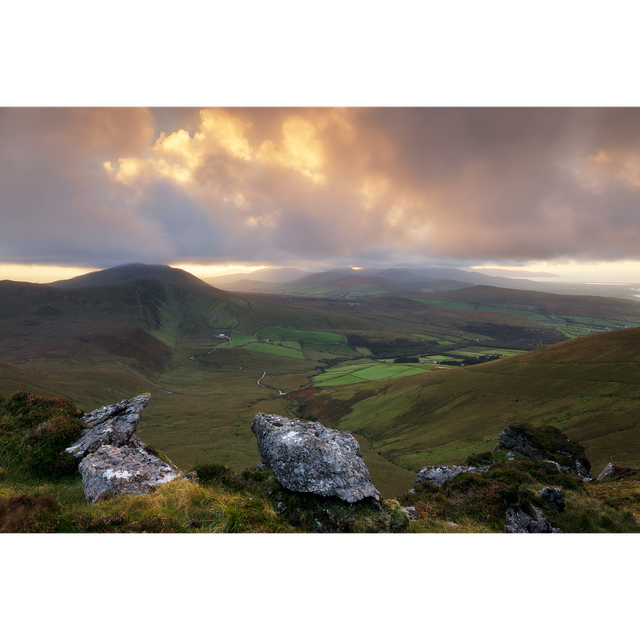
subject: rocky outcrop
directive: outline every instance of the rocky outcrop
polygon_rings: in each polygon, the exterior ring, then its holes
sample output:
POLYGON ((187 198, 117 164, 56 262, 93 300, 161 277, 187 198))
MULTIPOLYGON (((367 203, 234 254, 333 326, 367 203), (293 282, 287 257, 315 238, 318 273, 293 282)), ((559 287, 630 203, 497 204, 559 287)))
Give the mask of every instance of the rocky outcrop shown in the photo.
POLYGON ((369 499, 379 506, 383 498, 370 481, 369 472, 362 458, 359 446, 351 432, 327 428, 318 422, 303 422, 276 415, 260 413, 256 415, 251 425, 251 430, 256 436, 262 462, 271 468, 280 484, 292 491, 313 493, 325 497, 335 496, 349 503, 369 499))
POLYGON ((65 450, 66 452, 80 459, 98 450, 101 446, 110 445, 117 447, 128 445, 134 435, 143 410, 148 405, 150 398, 150 394, 144 394, 128 400, 123 400, 115 404, 104 406, 86 415, 81 419, 84 429, 80 438, 65 450))
POLYGON ((128 494, 143 494, 152 492, 157 485, 166 483, 182 475, 177 468, 159 459, 151 447, 142 442, 135 434, 143 409, 147 406, 150 400, 150 394, 145 394, 98 409, 80 419, 85 428, 80 438, 69 447, 66 452, 81 460, 78 469, 81 475, 86 499, 92 503, 112 496, 128 494))
POLYGON ((451 479, 461 473, 475 473, 486 472, 491 466, 480 467, 466 466, 468 465, 458 466, 451 465, 449 466, 426 466, 421 469, 414 481, 414 485, 426 481, 436 485, 441 485, 446 481, 451 479))
POLYGON ((537 460, 544 460, 556 465, 562 473, 574 473, 586 479, 591 480, 590 464, 583 448, 577 443, 571 441, 557 428, 546 425, 536 426, 529 424, 514 424, 506 427, 497 440, 499 445, 506 449, 518 452, 537 460))
POLYGON ((533 506, 534 516, 533 516, 521 509, 517 509, 512 507, 507 508, 505 518, 506 522, 505 527, 505 533, 562 533, 562 530, 552 527, 548 519, 539 508, 533 506))

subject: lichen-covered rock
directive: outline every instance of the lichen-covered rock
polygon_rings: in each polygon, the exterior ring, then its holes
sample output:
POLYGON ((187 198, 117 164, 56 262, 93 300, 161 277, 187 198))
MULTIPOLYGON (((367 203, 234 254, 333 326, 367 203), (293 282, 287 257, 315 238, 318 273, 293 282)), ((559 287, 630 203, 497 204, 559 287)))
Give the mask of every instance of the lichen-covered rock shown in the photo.
POLYGON ((510 533, 562 533, 561 529, 553 528, 548 519, 539 508, 533 506, 535 518, 523 510, 510 507, 506 510, 505 518, 506 522, 505 527, 505 532, 510 533))
POLYGON ((262 463, 271 467, 279 483, 291 491, 308 492, 327 497, 334 496, 352 504, 368 498, 380 507, 382 497, 370 480, 369 472, 362 458, 358 443, 350 432, 327 428, 318 422, 303 422, 276 415, 260 413, 256 415, 251 425, 251 430, 256 436, 262 463))
POLYGON ((130 446, 117 447, 110 445, 104 445, 94 452, 84 457, 78 467, 81 474, 86 498, 90 503, 117 495, 130 494, 145 494, 154 491, 157 485, 169 482, 181 475, 179 471, 150 453, 148 447, 138 447, 133 442, 130 446))
POLYGON ((156 486, 170 481, 182 475, 178 469, 164 462, 157 457, 153 449, 141 441, 135 434, 142 412, 149 403, 151 394, 143 394, 132 399, 101 407, 80 419, 85 428, 79 439, 64 451, 81 460, 78 468, 83 482, 85 497, 90 502, 118 495, 151 493, 156 486))
POLYGON ((143 409, 149 404, 150 394, 143 394, 128 400, 123 400, 115 404, 104 406, 81 418, 81 422, 85 428, 79 439, 66 449, 66 452, 80 459, 106 445, 112 445, 116 447, 126 446, 134 436, 143 409))
POLYGON ((480 467, 466 466, 468 465, 458 466, 450 465, 452 466, 426 466, 421 469, 414 481, 414 485, 426 481, 436 485, 441 485, 446 481, 451 479, 461 473, 475 473, 486 472, 491 466, 480 467))

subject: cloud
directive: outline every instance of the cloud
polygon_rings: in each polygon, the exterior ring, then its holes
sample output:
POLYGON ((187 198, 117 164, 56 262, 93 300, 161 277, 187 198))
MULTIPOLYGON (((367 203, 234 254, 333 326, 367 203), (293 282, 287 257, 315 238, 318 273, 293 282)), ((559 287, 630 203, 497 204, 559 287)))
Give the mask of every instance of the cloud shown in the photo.
POLYGON ((640 259, 640 109, 391 108, 299 109, 204 108, 196 109, 0 109, 0 249, 5 261, 104 266, 130 261, 206 263, 210 262, 303 264, 444 261, 461 263, 575 259, 579 260, 640 259))

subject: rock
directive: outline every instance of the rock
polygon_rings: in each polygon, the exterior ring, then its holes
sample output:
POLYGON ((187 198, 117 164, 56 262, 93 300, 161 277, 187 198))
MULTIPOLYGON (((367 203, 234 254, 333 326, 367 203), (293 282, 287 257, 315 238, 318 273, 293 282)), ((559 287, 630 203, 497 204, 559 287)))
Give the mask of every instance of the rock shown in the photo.
POLYGON ((115 404, 101 407, 80 419, 85 428, 80 438, 64 451, 80 459, 96 451, 103 445, 110 445, 118 447, 127 445, 134 436, 142 411, 148 404, 150 398, 150 394, 144 394, 128 400, 123 400, 115 404))
MULTIPOLYGON (((81 460, 78 469, 82 476, 85 498, 91 502, 117 495, 150 493, 159 485, 170 481, 183 475, 177 468, 160 460, 155 454, 154 450, 139 439, 135 433, 142 412, 150 400, 150 394, 143 394, 128 400, 102 407, 81 418, 84 429, 80 438, 65 451, 81 460)), ((197 473, 190 480, 197 483, 197 473)))
POLYGON ((117 495, 130 494, 145 494, 154 491, 157 485, 169 482, 182 474, 178 470, 163 462, 143 448, 134 445, 118 447, 110 445, 103 445, 96 451, 84 457, 79 466, 79 471, 82 476, 85 496, 88 501, 93 503, 99 500, 117 495))
POLYGON ((507 508, 505 516, 506 521, 505 528, 505 533, 562 533, 561 529, 553 528, 548 519, 540 509, 534 506, 533 509, 535 517, 533 517, 521 509, 507 508))
POLYGON ((559 470, 565 473, 575 473, 585 479, 591 480, 590 464, 583 447, 577 443, 570 441, 559 429, 546 425, 535 426, 530 424, 513 424, 506 427, 498 438, 499 445, 506 449, 518 452, 537 460, 543 460, 556 464, 559 470))
POLYGON ((351 503, 370 498, 377 506, 381 505, 382 496, 371 483, 368 470, 361 456, 359 445, 351 433, 327 428, 318 422, 303 422, 276 415, 258 413, 251 424, 251 429, 256 436, 262 462, 271 468, 280 484, 291 491, 308 492, 327 497, 334 496, 351 503))
POLYGON ((616 470, 617 468, 615 464, 611 462, 606 466, 597 478, 597 480, 603 480, 604 478, 612 476, 616 474, 616 470))
POLYGON ((486 472, 491 466, 482 467, 464 466, 452 466, 427 466, 422 468, 414 481, 414 485, 426 481, 436 485, 441 485, 446 481, 451 479, 461 473, 475 473, 486 472))
POLYGON ((552 487, 546 486, 542 490, 538 491, 537 495, 551 504, 555 508, 559 511, 563 511, 565 507, 565 503, 563 497, 562 489, 557 487, 552 487))

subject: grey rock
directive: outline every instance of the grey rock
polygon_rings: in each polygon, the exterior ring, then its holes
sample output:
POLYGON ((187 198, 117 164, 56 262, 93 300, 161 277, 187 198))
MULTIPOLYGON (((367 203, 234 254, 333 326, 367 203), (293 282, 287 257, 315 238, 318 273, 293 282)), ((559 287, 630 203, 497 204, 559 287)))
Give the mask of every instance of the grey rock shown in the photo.
POLYGON ((452 466, 427 466, 422 468, 414 481, 414 485, 426 481, 436 485, 441 485, 446 481, 451 479, 461 473, 477 473, 486 472, 491 466, 482 467, 464 466, 452 466))
POLYGON ((533 445, 525 435, 506 427, 503 432, 499 435, 498 440, 499 444, 508 449, 522 453, 536 459, 541 459, 541 453, 539 449, 533 445))
POLYGON ((84 429, 79 439, 66 449, 66 452, 80 459, 106 445, 112 445, 118 447, 127 445, 134 437, 139 445, 143 444, 134 435, 143 409, 149 404, 150 394, 144 394, 128 400, 123 400, 115 404, 102 407, 81 418, 84 429))
POLYGON ((505 518, 506 522, 505 527, 505 532, 510 533, 562 533, 561 529, 553 528, 548 519, 540 509, 534 506, 533 510, 536 517, 532 517, 524 511, 510 507, 507 509, 505 518))
POLYGON ((154 491, 157 485, 167 483, 181 475, 179 470, 163 462, 143 448, 132 445, 119 447, 108 445, 104 445, 94 452, 86 456, 79 464, 79 471, 82 475, 85 497, 91 503, 117 495, 132 494, 145 494, 154 491))
POLYGON ((602 480, 607 477, 609 477, 615 475, 617 467, 615 464, 611 462, 606 466, 597 478, 597 480, 602 480))
POLYGON ((414 521, 419 519, 419 515, 418 515, 416 507, 412 506, 407 506, 409 507, 401 507, 407 515, 410 521, 414 521))
POLYGON ((272 469, 278 481, 286 488, 293 491, 314 493, 324 497, 334 496, 351 503, 369 498, 380 507, 382 497, 370 480, 369 472, 361 456, 359 445, 351 433, 327 428, 318 422, 303 422, 276 415, 258 413, 251 424, 251 429, 256 436, 262 462, 272 469))
MULTIPOLYGON (((148 393, 133 398, 100 408, 83 417, 81 421, 85 427, 80 438, 65 451, 81 459, 78 469, 81 475, 86 499, 91 502, 117 495, 151 493, 157 486, 183 476, 178 468, 159 459, 152 448, 141 441, 135 434, 142 412, 151 399, 148 393)), ((186 475, 194 483, 198 482, 197 473, 186 475)))
POLYGON ((542 490, 538 491, 537 495, 551 504, 555 508, 559 511, 563 511, 565 507, 565 504, 563 496, 562 489, 558 487, 554 487, 546 486, 542 490))
MULTIPOLYGON (((544 460, 556 466, 562 473, 576 473, 586 480, 591 480, 591 473, 571 452, 559 450, 555 451, 542 452, 529 438, 526 433, 514 430, 509 427, 505 428, 498 438, 498 443, 504 448, 524 454, 536 460, 543 460, 549 456, 560 455, 571 460, 573 468, 562 465, 555 461, 551 460, 544 460)), ((568 438, 564 438, 568 442, 570 442, 568 438)))

